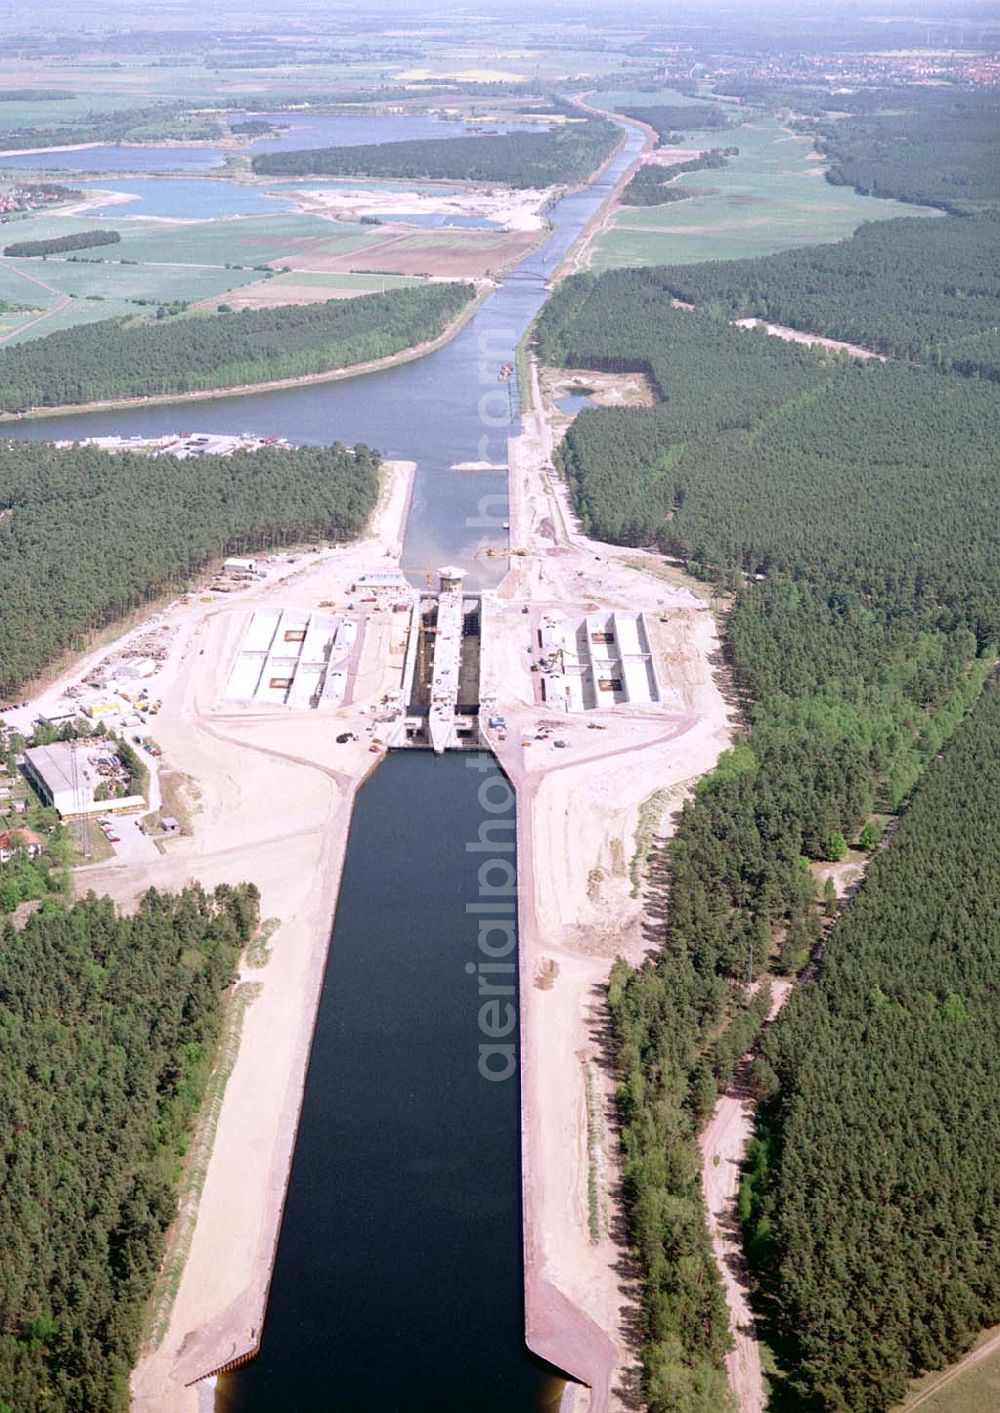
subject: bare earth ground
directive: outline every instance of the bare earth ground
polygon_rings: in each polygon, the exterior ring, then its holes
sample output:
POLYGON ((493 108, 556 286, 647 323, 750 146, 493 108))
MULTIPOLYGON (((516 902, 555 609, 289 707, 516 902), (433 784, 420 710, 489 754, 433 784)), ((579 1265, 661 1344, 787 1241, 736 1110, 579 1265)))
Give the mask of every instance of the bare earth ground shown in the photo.
MULTIPOLYGON (((648 915, 629 878, 642 806, 659 790, 668 803, 654 830, 663 838, 671 831, 670 812, 731 739, 728 709, 712 669, 720 649, 716 624, 707 604, 687 587, 658 578, 659 558, 589 541, 574 526, 564 486, 548 471, 553 439, 535 381, 535 412, 525 415, 523 436, 510 443, 511 539, 512 567, 488 611, 494 631, 484 637, 483 696, 492 688, 511 728, 495 750, 518 790, 522 1006, 522 1069, 526 1334, 529 1346, 591 1389, 570 1389, 564 1405, 599 1411, 636 1407, 635 1282, 625 1252, 603 993, 610 966, 618 953, 637 963, 655 943, 643 931, 648 915), (540 613, 550 607, 584 612, 591 604, 646 609, 663 695, 661 703, 563 717, 556 734, 568 748, 533 739, 539 722, 553 716, 536 698, 530 665, 540 613)), ((144 1413, 193 1413, 198 1398, 188 1384, 256 1347, 298 1118, 306 1062, 355 789, 382 754, 369 748, 376 728, 364 709, 391 682, 392 664, 374 673, 366 698, 333 714, 244 707, 220 698, 249 611, 256 602, 303 607, 341 600, 361 568, 397 563, 409 478, 399 476, 367 542, 317 557, 224 604, 189 601, 169 608, 164 619, 176 632, 158 687, 165 702, 155 730, 170 768, 196 782, 200 798, 192 833, 140 865, 96 865, 79 882, 131 907, 146 888, 252 879, 262 890, 262 916, 280 919, 266 966, 244 965, 243 978, 260 984, 228 1084, 187 1259, 162 1343, 144 1355, 133 1375, 133 1405, 144 1413), (333 738, 343 722, 360 741, 338 746, 333 738)), ((421 236, 401 236, 391 244, 418 255, 421 236)), ((33 709, 60 694, 65 677, 33 709)))
POLYGON ((484 217, 512 230, 540 232, 545 225, 543 210, 557 195, 558 188, 515 190, 503 188, 472 188, 461 191, 382 191, 370 185, 356 191, 348 188, 311 188, 306 184, 294 194, 302 210, 353 221, 362 216, 391 216, 433 214, 484 217))
MULTIPOLYGON (((308 276, 297 282, 293 276, 280 276, 270 279, 263 279, 233 289, 220 296, 211 296, 197 302, 193 308, 215 311, 223 302, 231 309, 252 309, 273 308, 289 305, 303 305, 336 299, 356 298, 376 291, 381 292, 377 275, 342 285, 305 282, 308 276)), ((390 289, 397 286, 389 284, 390 289)))
MULTIPOLYGON (((594 215, 568 253, 557 274, 557 280, 576 273, 587 268, 593 243, 596 237, 608 228, 620 203, 621 194, 639 165, 650 158, 658 138, 656 131, 647 124, 617 115, 620 121, 645 133, 646 140, 643 148, 636 161, 627 167, 609 198, 594 215)), ((607 110, 596 107, 587 102, 592 93, 585 93, 577 96, 574 100, 582 109, 602 117, 610 116, 607 110)))
MULTIPOLYGON (((726 1356, 727 1375, 741 1413, 764 1413, 765 1397, 758 1338, 750 1300, 749 1283, 737 1210, 740 1169, 753 1129, 756 1106, 749 1088, 749 1073, 753 1057, 750 1053, 742 1059, 726 1092, 721 1096, 699 1140, 702 1158, 702 1182, 713 1254, 722 1279, 734 1347, 726 1356)), ((773 980, 769 1023, 778 1014, 793 989, 791 980, 773 980)))
POLYGON ((702 149, 683 149, 678 147, 667 146, 656 149, 645 156, 645 163, 651 165, 669 167, 700 158, 702 154, 702 149))
POLYGON ((638 963, 653 945, 644 930, 644 900, 633 896, 629 875, 641 807, 655 790, 667 791, 671 803, 657 827, 663 837, 688 783, 710 768, 730 738, 728 710, 711 668, 719 646, 716 624, 706 604, 692 592, 631 568, 644 554, 588 541, 574 529, 562 486, 547 472, 552 436, 535 381, 535 411, 523 416, 524 435, 510 443, 512 569, 499 588, 492 633, 485 635, 483 697, 502 684, 508 737, 495 747, 518 792, 520 921, 522 1130, 526 1285, 526 1335, 530 1347, 591 1389, 573 1391, 565 1405, 598 1411, 636 1407, 635 1284, 626 1255, 618 1186, 618 1162, 603 987, 616 954, 638 963), (530 663, 537 650, 536 626, 542 609, 599 606, 646 609, 664 693, 664 703, 560 716, 552 739, 533 740, 536 725, 554 715, 535 699, 530 663), (592 1212, 588 1188, 592 1180, 598 1195, 592 1212))
POLYGON ((746 318, 734 321, 735 327, 748 328, 761 327, 770 335, 787 341, 839 351, 843 351, 860 360, 871 360, 886 361, 885 356, 860 346, 764 321, 756 318, 746 318))
POLYGON ((470 230, 415 232, 412 227, 387 225, 385 238, 371 243, 359 249, 339 254, 322 254, 322 240, 316 242, 320 250, 310 250, 308 241, 294 252, 271 263, 274 267, 318 273, 363 272, 476 279, 494 275, 523 259, 539 240, 538 231, 512 231, 470 230))
POLYGON ((567 416, 554 406, 556 400, 567 395, 588 395, 592 404, 598 407, 652 407, 655 403, 656 397, 647 377, 641 373, 611 373, 575 369, 571 371, 544 367, 540 371, 541 390, 548 408, 550 421, 557 426, 560 420, 567 416))
MULTIPOLYGON (((617 953, 637 963, 647 950, 642 896, 633 897, 629 876, 640 809, 654 790, 666 789, 674 809, 689 782, 709 768, 729 739, 728 711, 712 672, 719 641, 712 613, 696 594, 656 576, 658 558, 589 541, 574 530, 564 488, 550 477, 551 432, 547 419, 536 412, 510 447, 512 545, 512 567, 488 611, 490 630, 484 641, 483 696, 493 690, 512 727, 497 751, 518 790, 521 885, 522 1061, 526 1334, 529 1346, 593 1390, 570 1385, 564 1406, 599 1410, 633 1408, 638 1378, 633 1283, 624 1248, 604 1003, 606 975, 617 953), (663 691, 663 703, 564 717, 558 730, 568 749, 528 739, 550 712, 536 702, 530 652, 542 610, 563 605, 575 612, 598 604, 647 609, 663 691)), ((369 618, 357 680, 365 682, 365 697, 331 714, 229 704, 220 696, 250 612, 257 603, 303 607, 343 602, 362 568, 396 564, 411 477, 397 474, 366 542, 305 558, 223 603, 191 595, 156 619, 173 636, 155 689, 164 702, 155 727, 169 769, 197 784, 191 837, 173 839, 156 858, 91 866, 78 875, 78 887, 108 894, 128 909, 150 885, 172 891, 195 877, 205 886, 250 879, 262 890, 262 916, 279 919, 266 966, 244 961, 240 979, 258 984, 225 1096, 187 1256, 162 1342, 144 1352, 133 1376, 133 1407, 143 1413, 193 1413, 199 1398, 191 1384, 255 1348, 262 1324, 316 1008, 356 787, 383 756, 370 748, 379 731, 367 709, 398 676, 401 662, 385 649, 391 626, 369 618), (354 729, 360 740, 338 746, 335 734, 354 729)), ((50 706, 115 646, 104 644, 45 689, 28 714, 50 706)))

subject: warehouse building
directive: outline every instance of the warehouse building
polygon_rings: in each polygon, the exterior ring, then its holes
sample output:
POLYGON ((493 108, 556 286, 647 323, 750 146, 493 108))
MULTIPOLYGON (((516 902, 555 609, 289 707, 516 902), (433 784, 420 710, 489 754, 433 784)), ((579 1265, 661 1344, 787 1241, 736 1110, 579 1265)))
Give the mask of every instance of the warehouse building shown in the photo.
POLYGON ((120 785, 124 770, 112 742, 98 737, 29 748, 24 754, 25 774, 43 801, 56 809, 63 819, 138 809, 145 803, 142 795, 123 795, 97 800, 95 796, 101 786, 113 782, 120 785))

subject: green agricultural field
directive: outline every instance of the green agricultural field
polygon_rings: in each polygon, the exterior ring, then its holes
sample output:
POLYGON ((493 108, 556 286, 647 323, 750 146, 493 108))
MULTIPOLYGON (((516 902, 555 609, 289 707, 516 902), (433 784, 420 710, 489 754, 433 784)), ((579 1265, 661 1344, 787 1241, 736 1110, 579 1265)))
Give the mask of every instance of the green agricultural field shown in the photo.
MULTIPOLYGON (((49 257, 38 274, 55 289, 78 298, 97 295, 110 299, 146 299, 159 303, 176 300, 193 301, 219 294, 260 277, 260 272, 249 270, 230 270, 213 265, 203 268, 196 264, 164 263, 122 264, 116 259, 107 259, 98 263, 71 260, 65 257, 49 257)), ((22 270, 28 267, 34 274, 33 262, 18 260, 10 262, 22 270)), ((192 260, 197 251, 190 250, 192 260)))
MULTIPOLYGON (((151 312, 148 304, 225 298, 229 292, 262 279, 267 263, 313 252, 319 258, 349 253, 385 236, 379 228, 350 223, 337 223, 308 214, 278 213, 271 215, 198 222, 170 222, 144 218, 100 219, 100 225, 121 232, 120 244, 79 254, 87 259, 0 259, 0 300, 32 307, 30 312, 5 316, 0 324, 0 340, 12 342, 41 337, 57 330, 114 316, 151 312), (51 316, 34 323, 37 310, 56 310, 51 316), (58 308, 61 295, 73 296, 67 307, 58 308), (51 290, 40 288, 30 277, 43 281, 51 290)), ((95 222, 91 216, 66 218, 48 214, 5 224, 0 232, 0 245, 16 240, 49 238, 95 222)), ((417 283, 409 278, 342 273, 290 276, 291 284, 315 283, 333 294, 348 289, 366 292, 417 283)))
MULTIPOLYGON (((142 106, 147 97, 150 105, 159 98, 166 102, 164 95, 148 96, 114 94, 78 93, 73 97, 65 100, 41 100, 21 99, 0 103, 0 131, 37 126, 50 126, 121 110, 125 108, 142 106)), ((63 88, 62 83, 53 83, 51 87, 63 88)), ((72 85, 65 85, 66 91, 71 91, 72 85)), ((0 151, 4 144, 0 138, 0 151)))
POLYGON ((1000 1351, 996 1351, 951 1379, 936 1391, 935 1386, 941 1375, 935 1373, 917 1381, 910 1396, 899 1408, 899 1413, 917 1413, 918 1408, 923 1413, 993 1413, 1000 1405, 1000 1351))
POLYGON ((759 256, 805 244, 845 239, 864 221, 933 213, 925 208, 859 195, 850 188, 830 186, 817 171, 819 164, 808 138, 791 136, 775 120, 764 120, 725 133, 725 143, 739 146, 741 153, 724 168, 684 174, 679 183, 700 193, 690 199, 658 207, 619 209, 610 228, 595 241, 589 260, 594 270, 654 264, 678 264, 759 256))
POLYGON ((10 332, 11 336, 3 341, 5 346, 21 343, 69 328, 97 322, 115 317, 130 317, 153 313, 151 309, 144 310, 125 300, 108 298, 98 300, 74 299, 62 309, 55 307, 52 313, 35 325, 31 321, 38 315, 24 315, 15 324, 6 320, 0 330, 0 336, 10 332))
POLYGON ((674 106, 690 106, 694 108, 705 102, 709 102, 713 106, 722 106, 714 95, 710 95, 703 99, 686 94, 672 88, 665 87, 649 90, 612 90, 599 92, 589 101, 595 106, 619 111, 623 108, 650 107, 659 105, 674 106))

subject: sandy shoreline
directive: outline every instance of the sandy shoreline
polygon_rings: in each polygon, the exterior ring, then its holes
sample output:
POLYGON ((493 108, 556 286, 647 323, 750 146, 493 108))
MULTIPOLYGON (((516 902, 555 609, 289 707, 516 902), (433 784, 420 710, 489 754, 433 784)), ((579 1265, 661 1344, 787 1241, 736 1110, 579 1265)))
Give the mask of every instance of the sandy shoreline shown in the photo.
POLYGON ((496 751, 518 793, 518 822, 523 1202, 526 1340, 531 1349, 589 1388, 569 1387, 563 1410, 624 1410, 638 1382, 638 1352, 630 1342, 627 1313, 638 1297, 622 1238, 612 1074, 608 1064, 604 987, 617 954, 637 965, 655 947, 645 932, 652 919, 644 889, 630 886, 641 815, 657 790, 668 800, 655 827, 660 839, 670 833, 670 816, 695 778, 709 769, 730 739, 729 713, 710 664, 720 642, 714 617, 704 600, 684 587, 633 567, 658 558, 588 540, 575 529, 564 486, 544 472, 551 458, 551 426, 539 409, 538 372, 533 368, 534 410, 524 415, 522 436, 509 442, 511 544, 520 551, 499 590, 493 644, 484 639, 484 697, 503 681, 520 686, 501 697, 509 729, 496 751), (582 591, 586 608, 643 608, 652 631, 663 696, 659 706, 624 706, 558 718, 565 751, 533 738, 539 721, 553 718, 553 710, 537 703, 523 653, 516 659, 510 635, 526 638, 522 605, 532 634, 540 614, 579 604, 582 591))
POLYGON ((559 188, 521 190, 502 187, 481 187, 456 194, 415 191, 376 191, 361 189, 310 186, 308 178, 296 185, 292 193, 298 201, 300 209, 352 221, 364 216, 380 217, 434 214, 475 217, 495 222, 498 226, 511 231, 542 231, 546 225, 544 211, 558 198, 559 188))
MULTIPOLYGON (((618 207, 621 194, 640 164, 645 160, 654 148, 658 135, 652 127, 638 120, 615 114, 620 123, 644 132, 646 139, 642 149, 627 167, 609 197, 595 213, 569 249, 553 279, 554 285, 567 276, 581 271, 584 267, 583 263, 595 236, 607 227, 618 207)), ((574 102, 586 111, 605 118, 610 116, 610 111, 594 107, 587 100, 592 96, 593 90, 575 96, 574 102)), ((620 145, 591 179, 598 176, 620 151, 620 145)))
MULTIPOLYGON (((485 604, 481 696, 493 695, 510 728, 495 752, 517 791, 521 1010, 521 1115, 526 1341, 531 1349, 576 1380, 564 1393, 561 1413, 603 1413, 628 1407, 640 1375, 629 1320, 638 1297, 623 1241, 612 1076, 608 1065, 604 987, 616 955, 638 964, 652 947, 637 837, 655 791, 671 802, 654 821, 655 835, 666 838, 671 810, 730 741, 729 713, 710 665, 719 647, 717 624, 703 597, 658 575, 659 558, 588 540, 575 526, 565 487, 551 475, 552 429, 533 368, 533 407, 509 445, 511 546, 520 551, 496 594, 485 604), (660 702, 577 714, 559 721, 568 749, 535 736, 553 710, 537 701, 529 656, 544 612, 596 608, 644 609, 662 690, 660 702)), ((371 650, 372 686, 365 700, 328 713, 257 709, 223 701, 222 690, 250 611, 255 605, 313 607, 339 597, 363 568, 397 566, 415 468, 398 465, 365 540, 309 559, 292 573, 228 600, 171 605, 163 617, 176 631, 162 677, 163 708, 155 730, 170 767, 198 785, 194 833, 144 865, 102 864, 82 873, 80 883, 130 908, 149 886, 174 891, 195 877, 205 886, 251 879, 262 890, 261 916, 278 920, 266 966, 244 962, 240 978, 261 988, 249 1007, 195 1215, 190 1247, 160 1345, 144 1351, 132 1377, 132 1407, 142 1413, 194 1413, 208 1395, 195 1382, 253 1353, 259 1342, 302 1101, 306 1070, 356 791, 381 758, 366 710, 391 680, 385 636, 371 650), (345 728, 360 739, 336 745, 345 728)), ((371 364, 262 385, 270 389, 351 377, 421 356, 455 336, 488 292, 486 287, 439 339, 371 364)), ((40 410, 38 416, 254 393, 255 386, 40 410)), ((582 233, 579 253, 614 203, 611 198, 582 233)), ((53 698, 82 671, 79 663, 44 694, 53 698)))

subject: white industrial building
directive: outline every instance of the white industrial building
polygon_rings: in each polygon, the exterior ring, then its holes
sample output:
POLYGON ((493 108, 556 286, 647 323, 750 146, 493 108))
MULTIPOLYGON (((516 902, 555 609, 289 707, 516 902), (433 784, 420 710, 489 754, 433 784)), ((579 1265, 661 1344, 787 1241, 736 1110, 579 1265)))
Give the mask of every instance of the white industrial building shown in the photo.
POLYGON ((658 703, 662 698, 644 614, 617 611, 594 613, 575 621, 547 615, 539 628, 539 644, 543 655, 542 688, 546 704, 567 711, 595 710, 625 703, 636 705, 658 703))
POLYGON ((347 680, 346 664, 357 635, 357 621, 344 616, 289 609, 270 609, 253 613, 223 695, 227 700, 264 703, 298 709, 339 706, 343 702, 347 680))
POLYGON ((100 800, 95 800, 95 793, 102 784, 108 782, 113 771, 120 770, 120 762, 113 742, 105 738, 86 738, 30 748, 24 754, 25 772, 41 798, 56 809, 62 818, 69 818, 139 809, 145 802, 142 795, 132 795, 100 800))

